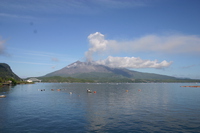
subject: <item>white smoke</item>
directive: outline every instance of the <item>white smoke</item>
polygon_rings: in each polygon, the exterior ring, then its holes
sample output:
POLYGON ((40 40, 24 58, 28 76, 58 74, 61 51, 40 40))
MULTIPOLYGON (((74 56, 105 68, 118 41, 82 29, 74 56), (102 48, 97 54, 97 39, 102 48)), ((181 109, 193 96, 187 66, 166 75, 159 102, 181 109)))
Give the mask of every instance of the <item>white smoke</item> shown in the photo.
POLYGON ((93 34, 90 34, 88 37, 90 43, 90 47, 89 49, 85 54, 87 61, 92 61, 93 59, 93 54, 95 53, 99 53, 103 52, 107 49, 107 45, 108 41, 104 39, 104 35, 98 32, 97 32, 93 34))

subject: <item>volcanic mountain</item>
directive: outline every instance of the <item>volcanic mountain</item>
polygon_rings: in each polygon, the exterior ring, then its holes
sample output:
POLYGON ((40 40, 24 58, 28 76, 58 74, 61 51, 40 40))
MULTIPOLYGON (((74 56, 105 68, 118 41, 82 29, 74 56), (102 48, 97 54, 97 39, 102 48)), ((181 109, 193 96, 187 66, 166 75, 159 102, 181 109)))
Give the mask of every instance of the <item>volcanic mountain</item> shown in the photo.
POLYGON ((177 79, 177 78, 169 76, 156 74, 150 73, 144 73, 131 70, 124 68, 112 68, 107 66, 101 65, 91 62, 83 62, 77 61, 61 69, 48 74, 43 77, 47 77, 57 76, 66 77, 70 77, 83 79, 87 79, 99 81, 105 81, 124 80, 128 80, 126 79, 133 80, 138 79, 153 80, 151 79, 157 80, 155 79, 164 80, 169 80, 167 79, 173 80, 177 79))

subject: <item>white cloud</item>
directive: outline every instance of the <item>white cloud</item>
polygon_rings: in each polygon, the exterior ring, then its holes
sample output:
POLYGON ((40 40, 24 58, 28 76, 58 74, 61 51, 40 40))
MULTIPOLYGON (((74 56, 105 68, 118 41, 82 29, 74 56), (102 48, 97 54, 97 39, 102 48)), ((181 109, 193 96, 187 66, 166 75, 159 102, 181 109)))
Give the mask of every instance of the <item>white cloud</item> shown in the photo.
POLYGON ((200 37, 195 35, 171 35, 163 36, 153 35, 149 35, 129 41, 122 41, 110 40, 106 40, 104 35, 99 32, 95 32, 97 33, 91 34, 88 37, 90 45, 90 46, 89 50, 85 52, 85 54, 87 61, 92 61, 95 55, 98 54, 105 54, 109 55, 108 59, 96 61, 100 64, 106 65, 112 67, 119 67, 140 68, 161 68, 171 66, 172 62, 163 61, 159 63, 157 60, 152 61, 150 60, 143 60, 138 57, 112 57, 111 55, 114 53, 121 53, 130 52, 128 53, 147 52, 157 53, 168 54, 181 54, 179 53, 188 54, 199 54, 200 52, 200 37))
POLYGON ((35 18, 30 16, 24 15, 13 14, 5 13, 0 13, 1 18, 2 17, 6 17, 20 19, 35 19, 35 18))
POLYGON ((2 40, 0 36, 0 55, 5 54, 5 46, 4 43, 5 45, 5 40, 2 40))
POLYGON ((95 3, 97 5, 108 8, 115 8, 119 9, 128 8, 136 7, 145 6, 149 4, 148 1, 140 0, 139 1, 137 0, 128 1, 116 0, 96 0, 92 2, 95 3))
POLYGON ((150 2, 143 0, 124 1, 118 0, 89 0, 85 1, 79 0, 61 0, 57 1, 49 0, 36 0, 32 1, 28 0, 10 0, 8 1, 2 1, 0 5, 0 9, 5 12, 4 13, 0 15, 3 15, 9 17, 21 17, 22 13, 26 12, 30 15, 33 13, 38 13, 42 14, 49 13, 53 15, 54 14, 97 14, 95 13, 103 12, 108 9, 108 10, 113 9, 125 9, 135 7, 139 7, 144 6, 149 4, 150 2), (16 15, 19 14, 21 15, 16 15))
POLYGON ((139 52, 155 52, 159 53, 168 54, 192 53, 199 54, 200 52, 200 37, 195 35, 173 35, 163 36, 153 35, 149 35, 129 41, 124 41, 108 40, 104 39, 104 35, 98 32, 89 35, 88 37, 90 44, 90 48, 86 53, 86 57, 88 57, 87 54, 91 56, 95 54, 95 52, 101 53, 105 53, 109 51, 110 55, 112 53, 117 53, 128 52, 132 53, 139 52))
POLYGON ((157 60, 152 61, 150 60, 142 60, 141 58, 137 57, 115 57, 109 56, 107 59, 103 60, 96 61, 96 63, 103 65, 105 65, 111 67, 129 68, 160 68, 169 67, 172 63, 173 62, 169 62, 165 61, 165 60, 159 63, 157 60))
POLYGON ((114 44, 110 44, 117 47, 121 49, 123 44, 124 46, 125 44, 124 50, 127 51, 136 52, 147 51, 154 52, 171 53, 175 54, 184 53, 199 53, 200 51, 200 37, 195 35, 178 35, 162 36, 152 35, 148 35, 131 41, 123 42, 117 42, 114 44))
POLYGON ((19 63, 28 64, 41 65, 55 65, 53 64, 43 63, 35 62, 31 62, 17 61, 3 61, 6 62, 10 62, 19 63))
POLYGON ((57 67, 55 66, 50 67, 53 69, 54 69, 57 67))
POLYGON ((55 62, 59 62, 59 59, 54 57, 50 59, 55 62))

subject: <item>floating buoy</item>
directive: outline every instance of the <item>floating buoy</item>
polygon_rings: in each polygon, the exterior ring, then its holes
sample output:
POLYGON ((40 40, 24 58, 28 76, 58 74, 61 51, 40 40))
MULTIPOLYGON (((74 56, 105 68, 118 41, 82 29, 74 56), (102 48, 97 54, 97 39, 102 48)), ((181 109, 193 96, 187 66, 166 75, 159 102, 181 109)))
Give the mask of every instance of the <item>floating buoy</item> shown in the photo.
POLYGON ((7 96, 5 95, 0 95, 0 98, 5 98, 7 96))
POLYGON ((57 91, 60 91, 62 89, 57 89, 57 91))
POLYGON ((141 91, 141 89, 138 89, 138 91, 141 91))
POLYGON ((54 89, 51 89, 51 91, 54 91, 54 89))
POLYGON ((96 93, 96 91, 93 92, 96 93))
POLYGON ((72 92, 68 93, 71 94, 72 94, 72 92))
POLYGON ((87 93, 92 93, 92 91, 88 89, 87 88, 87 93))
POLYGON ((128 90, 125 91, 128 92, 128 90))

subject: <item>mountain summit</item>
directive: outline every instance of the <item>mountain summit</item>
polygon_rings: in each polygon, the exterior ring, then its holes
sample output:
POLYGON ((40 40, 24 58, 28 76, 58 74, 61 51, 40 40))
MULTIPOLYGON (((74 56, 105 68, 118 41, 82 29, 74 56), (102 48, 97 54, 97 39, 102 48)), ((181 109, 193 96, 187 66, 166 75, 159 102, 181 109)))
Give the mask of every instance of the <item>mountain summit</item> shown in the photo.
POLYGON ((66 77, 67 76, 71 76, 75 74, 78 75, 76 74, 94 73, 92 72, 99 73, 113 73, 114 70, 118 70, 115 68, 111 68, 106 66, 95 64, 97 63, 89 62, 83 62, 77 61, 57 71, 47 74, 46 76, 62 76, 66 77))
POLYGON ((157 79, 161 80, 172 79, 177 79, 174 77, 150 73, 145 73, 134 71, 124 68, 112 68, 107 66, 101 65, 91 62, 83 62, 77 61, 61 69, 48 74, 43 77, 47 77, 57 76, 66 77, 71 77, 85 79, 89 79, 99 81, 105 81, 122 80, 127 79, 131 80, 140 79, 157 79))

